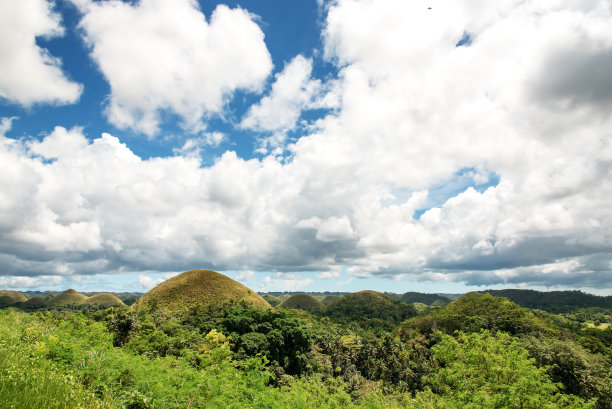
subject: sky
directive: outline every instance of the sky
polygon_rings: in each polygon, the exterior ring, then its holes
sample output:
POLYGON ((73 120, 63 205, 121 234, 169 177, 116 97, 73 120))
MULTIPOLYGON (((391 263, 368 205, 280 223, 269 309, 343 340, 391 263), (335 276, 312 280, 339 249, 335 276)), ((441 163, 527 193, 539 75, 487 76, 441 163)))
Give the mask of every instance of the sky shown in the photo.
POLYGON ((218 2, 206 0, 0 0, 0 288, 23 290, 143 291, 183 271, 201 267, 221 272, 257 291, 354 291, 367 289, 400 293, 408 291, 458 293, 489 288, 527 288, 541 290, 578 290, 601 295, 612 295, 612 3, 606 0, 452 0, 283 0, 218 2))

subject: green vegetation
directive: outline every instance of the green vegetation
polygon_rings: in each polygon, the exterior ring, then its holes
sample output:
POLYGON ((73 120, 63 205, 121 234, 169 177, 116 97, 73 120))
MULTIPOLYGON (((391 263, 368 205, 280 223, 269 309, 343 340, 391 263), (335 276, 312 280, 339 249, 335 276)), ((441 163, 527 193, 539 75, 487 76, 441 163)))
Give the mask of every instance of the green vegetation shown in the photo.
POLYGON ((406 319, 416 315, 416 310, 412 306, 396 300, 390 296, 379 292, 366 290, 355 293, 349 294, 327 305, 325 309, 320 313, 324 316, 329 317, 332 321, 343 324, 353 324, 365 329, 371 329, 381 331, 390 331, 395 326, 406 319))
POLYGON ((271 305, 269 306, 275 307, 279 305, 282 301, 277 297, 271 294, 266 293, 264 294, 260 294, 263 299, 271 305))
POLYGON ((523 334, 544 333, 556 334, 561 331, 554 323, 538 316, 531 311, 521 307, 504 298, 495 297, 488 294, 470 293, 445 306, 430 311, 423 315, 413 318, 402 325, 401 331, 406 332, 412 329, 424 334, 431 334, 437 331, 441 331, 447 334, 452 334, 456 331, 473 332, 485 329, 492 331, 503 331, 515 335, 523 334))
POLYGON ((282 302, 279 306, 279 308, 285 308, 300 309, 304 310, 309 311, 320 309, 324 307, 323 303, 311 295, 307 294, 294 294, 286 300, 282 302))
POLYGON ((88 297, 72 289, 69 289, 57 295, 48 301, 47 304, 51 306, 80 305, 85 303, 88 297))
POLYGON ((612 296, 603 297, 584 293, 580 291, 559 291, 543 292, 531 290, 509 289, 507 290, 487 290, 486 292, 494 296, 500 297, 504 297, 515 303, 524 307, 558 313, 567 312, 581 308, 597 307, 607 309, 612 309, 612 296))
POLYGON ((338 295, 326 295, 322 300, 322 302, 324 305, 328 305, 333 302, 338 300, 344 296, 338 295))
POLYGON ((416 303, 421 303, 426 305, 435 306, 442 306, 447 304, 452 301, 448 298, 435 294, 427 294, 415 292, 406 292, 398 299, 401 301, 409 304, 416 303))
POLYGON ((163 282, 145 294, 132 307, 136 309, 161 309, 169 313, 179 315, 188 311, 191 307, 200 305, 205 306, 232 300, 237 301, 244 301, 256 307, 264 309, 271 309, 270 305, 256 293, 239 283, 219 273, 207 270, 191 270, 178 275, 163 282))
POLYGON ((0 290, 0 307, 4 307, 20 302, 24 302, 28 299, 26 296, 16 291, 0 290))
MULTIPOLYGON (((388 294, 367 291, 347 295, 308 311, 291 308, 271 309, 268 304, 258 307, 249 299, 240 298, 245 288, 201 270, 205 272, 179 277, 179 283, 153 295, 133 309, 122 305, 100 310, 102 303, 55 306, 29 313, 15 308, 0 309, 0 400, 2 408, 105 408, 112 409, 219 408, 397 408, 424 409, 453 408, 612 408, 612 330, 580 325, 574 318, 521 307, 506 299, 478 293, 470 293, 442 307, 421 306, 427 310, 418 316, 414 308, 388 294), (177 285, 197 285, 196 291, 203 291, 194 302, 187 302, 177 285), (202 276, 211 278, 208 286, 201 283, 202 276)), ((117 300, 107 296, 91 296, 88 300, 117 300)))
POLYGON ((97 305, 105 307, 119 306, 123 306, 125 305, 120 299, 115 296, 111 294, 105 293, 89 296, 84 302, 84 304, 97 305))
POLYGON ((455 338, 444 334, 440 342, 431 349, 441 368, 434 374, 426 378, 426 389, 417 396, 418 407, 453 408, 467 407, 490 408, 508 408, 525 409, 592 408, 595 404, 586 402, 575 396, 562 394, 557 386, 547 376, 544 368, 538 368, 526 349, 518 341, 505 333, 492 334, 487 330, 472 334, 458 333, 455 338))

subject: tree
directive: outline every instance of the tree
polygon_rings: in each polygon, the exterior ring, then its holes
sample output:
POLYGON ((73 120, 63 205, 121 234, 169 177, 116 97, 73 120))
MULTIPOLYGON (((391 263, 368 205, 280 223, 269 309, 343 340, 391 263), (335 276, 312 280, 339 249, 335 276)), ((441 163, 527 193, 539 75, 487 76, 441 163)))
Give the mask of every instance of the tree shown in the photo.
POLYGON ((431 349, 441 368, 436 373, 426 378, 427 389, 416 396, 413 408, 437 407, 542 409, 547 408, 553 409, 562 408, 592 408, 594 404, 583 400, 575 396, 560 393, 558 386, 551 381, 544 368, 538 368, 517 339, 500 332, 494 335, 487 330, 472 334, 458 333, 456 338, 446 335, 441 335, 443 340, 431 349))

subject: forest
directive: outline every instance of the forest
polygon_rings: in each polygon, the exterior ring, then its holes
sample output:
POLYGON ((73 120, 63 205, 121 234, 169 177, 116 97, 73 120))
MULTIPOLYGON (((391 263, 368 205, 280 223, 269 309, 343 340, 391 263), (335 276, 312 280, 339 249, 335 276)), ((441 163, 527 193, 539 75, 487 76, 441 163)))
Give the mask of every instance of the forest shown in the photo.
POLYGON ((143 296, 116 294, 130 305, 109 296, 86 296, 70 290, 60 294, 27 294, 8 303, 9 291, 0 293, 0 399, 3 408, 371 408, 612 408, 612 311, 609 298, 574 292, 552 294, 473 292, 452 300, 439 295, 414 293, 394 294, 365 291, 349 294, 258 294, 222 275, 196 269, 166 281, 143 296))

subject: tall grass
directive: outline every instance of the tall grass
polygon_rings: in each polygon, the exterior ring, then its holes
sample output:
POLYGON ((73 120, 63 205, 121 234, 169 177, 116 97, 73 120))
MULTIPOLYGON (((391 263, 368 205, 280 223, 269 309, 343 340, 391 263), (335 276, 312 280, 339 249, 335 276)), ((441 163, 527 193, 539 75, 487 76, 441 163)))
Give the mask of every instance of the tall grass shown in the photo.
POLYGON ((95 409, 111 409, 113 405, 99 401, 90 393, 84 390, 75 378, 70 374, 60 372, 54 363, 39 356, 35 353, 36 343, 30 343, 43 334, 44 328, 25 314, 17 314, 6 310, 0 312, 2 316, 0 320, 0 404, 3 409, 74 409, 80 408, 95 409))

